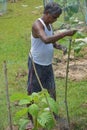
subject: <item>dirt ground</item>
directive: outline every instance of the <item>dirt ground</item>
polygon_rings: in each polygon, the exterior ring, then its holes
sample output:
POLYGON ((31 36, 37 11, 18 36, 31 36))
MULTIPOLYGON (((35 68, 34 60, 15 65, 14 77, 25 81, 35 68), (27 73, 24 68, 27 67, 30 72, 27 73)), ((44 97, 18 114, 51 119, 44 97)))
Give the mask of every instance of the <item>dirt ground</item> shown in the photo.
MULTIPOLYGON (((68 78, 72 80, 76 80, 77 81, 85 79, 86 81, 87 77, 87 45, 80 53, 84 56, 82 57, 78 57, 78 58, 74 60, 74 57, 72 51, 71 53, 69 61, 69 69, 68 78)), ((62 58, 58 57, 59 56, 54 56, 53 64, 54 72, 56 78, 65 78, 66 76, 67 61, 68 55, 64 55, 66 56, 62 56, 62 58)), ((78 25, 77 29, 78 29, 82 32, 87 33, 87 26, 84 26, 78 25)), ((75 39, 78 40, 85 41, 86 45, 87 43, 87 36, 85 39, 81 39, 81 38, 79 39, 75 39)), ((57 32, 56 30, 55 34, 57 32)))
MULTIPOLYGON (((68 77, 69 79, 79 81, 80 80, 87 79, 87 54, 86 54, 82 57, 78 57, 78 58, 74 60, 74 59, 73 55, 70 56, 69 63, 69 70, 68 77)), ((62 56, 61 60, 60 58, 59 60, 58 56, 54 56, 53 66, 54 70, 54 74, 56 78, 65 78, 66 77, 66 73, 67 63, 68 55, 64 55, 66 56, 62 56)), ((87 52, 87 48, 85 48, 85 52, 87 52)))

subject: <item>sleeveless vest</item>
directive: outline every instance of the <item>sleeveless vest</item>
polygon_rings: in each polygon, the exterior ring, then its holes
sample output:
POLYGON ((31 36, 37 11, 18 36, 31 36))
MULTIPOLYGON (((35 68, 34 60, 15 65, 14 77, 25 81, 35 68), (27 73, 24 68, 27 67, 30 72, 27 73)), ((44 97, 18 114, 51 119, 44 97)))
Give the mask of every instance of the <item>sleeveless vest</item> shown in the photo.
MULTIPOLYGON (((46 66, 52 64, 53 54, 53 44, 52 43, 48 44, 44 43, 40 38, 34 38, 31 33, 31 50, 30 51, 34 62, 40 65, 42 65, 46 66)), ((53 34, 52 28, 50 24, 50 31, 48 30, 44 22, 41 18, 37 19, 43 24, 44 28, 44 30, 47 36, 52 36, 53 34)))

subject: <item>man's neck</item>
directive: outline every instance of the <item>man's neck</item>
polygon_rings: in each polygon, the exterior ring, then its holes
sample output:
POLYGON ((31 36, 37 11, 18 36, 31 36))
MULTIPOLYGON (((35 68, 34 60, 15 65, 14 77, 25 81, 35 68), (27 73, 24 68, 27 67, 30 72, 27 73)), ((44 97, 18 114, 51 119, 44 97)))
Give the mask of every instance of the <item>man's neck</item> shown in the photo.
POLYGON ((49 24, 48 19, 44 14, 41 18, 44 22, 47 27, 49 24))

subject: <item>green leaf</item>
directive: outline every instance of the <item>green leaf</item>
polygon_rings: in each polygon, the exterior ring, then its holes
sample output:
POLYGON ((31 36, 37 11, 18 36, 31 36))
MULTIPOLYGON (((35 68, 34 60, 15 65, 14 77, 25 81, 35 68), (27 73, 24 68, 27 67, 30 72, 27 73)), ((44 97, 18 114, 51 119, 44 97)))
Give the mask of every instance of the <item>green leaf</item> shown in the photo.
POLYGON ((50 107, 52 111, 53 112, 57 114, 58 114, 58 107, 56 102, 53 98, 49 97, 47 97, 50 107))
POLYGON ((64 19, 65 21, 69 21, 70 16, 69 18, 69 16, 65 16, 64 19))
POLYGON ((32 102, 27 99, 23 99, 19 101, 19 105, 23 105, 30 104, 32 102))
POLYGON ((55 123, 53 119, 54 118, 50 118, 50 119, 46 124, 46 128, 47 126, 48 130, 53 130, 54 125, 55 127, 55 123))
POLYGON ((33 128, 32 130, 39 130, 37 128, 33 128))
POLYGON ((39 124, 43 127, 45 128, 46 127, 47 128, 53 124, 54 124, 54 123, 51 113, 48 111, 44 111, 46 112, 43 112, 38 115, 38 119, 37 119, 39 124), (52 123, 52 124, 51 125, 51 123, 52 123))
POLYGON ((83 42, 82 42, 78 45, 82 47, 86 44, 83 42))
POLYGON ((48 89, 44 89, 37 94, 41 95, 39 96, 43 98, 45 95, 49 96, 49 94, 47 90, 48 89))
POLYGON ((77 5, 79 4, 74 4, 72 3, 69 7, 72 12, 74 13, 78 13, 79 6, 77 5))
POLYGON ((45 104, 47 104, 46 98, 44 98, 46 97, 42 98, 41 102, 45 104))
POLYGON ((20 118, 27 114, 28 110, 28 108, 23 108, 23 109, 16 112, 16 118, 20 118))
POLYGON ((45 97, 41 99, 39 103, 41 108, 43 108, 43 109, 47 107, 48 107, 48 105, 45 97))
POLYGON ((39 110, 39 109, 38 105, 34 104, 33 104, 28 107, 28 111, 33 117, 37 117, 39 110))
POLYGON ((29 120, 25 119, 21 119, 19 123, 19 130, 25 130, 26 126, 29 122, 29 120))
POLYGON ((33 92, 31 96, 33 101, 36 102, 38 102, 39 98, 39 94, 34 92, 33 92))
POLYGON ((53 98, 49 97, 48 96, 46 101, 46 98, 44 98, 40 101, 45 105, 43 105, 45 109, 46 108, 50 106, 52 112, 56 113, 57 115, 58 113, 58 107, 56 102, 53 98), (47 101, 48 101, 48 102, 47 103, 47 101), (49 104, 48 105, 48 103, 49 103, 49 104))
POLYGON ((23 93, 18 92, 18 93, 13 94, 11 97, 11 101, 18 101, 25 98, 27 99, 31 99, 31 97, 23 93))
POLYGON ((43 112, 41 113, 40 113, 37 120, 38 120, 39 124, 43 127, 45 127, 46 123, 50 120, 51 117, 52 119, 51 115, 50 117, 48 112, 43 112))
POLYGON ((73 38, 85 38, 85 36, 82 32, 78 31, 73 35, 73 38))
POLYGON ((67 14, 68 19, 67 20, 71 17, 73 16, 73 14, 78 12, 79 8, 78 4, 76 3, 68 3, 66 7, 65 6, 64 10, 67 14))
POLYGON ((75 47, 74 50, 75 53, 79 53, 81 49, 81 46, 77 46, 79 47, 75 47))

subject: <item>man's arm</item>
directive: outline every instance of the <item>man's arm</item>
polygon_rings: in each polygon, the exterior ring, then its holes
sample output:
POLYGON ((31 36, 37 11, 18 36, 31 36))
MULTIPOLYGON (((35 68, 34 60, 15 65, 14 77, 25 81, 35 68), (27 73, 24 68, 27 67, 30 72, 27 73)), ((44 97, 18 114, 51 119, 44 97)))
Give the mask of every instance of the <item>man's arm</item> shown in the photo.
POLYGON ((59 40, 65 37, 66 36, 71 36, 75 34, 77 30, 70 30, 56 34, 55 34, 51 36, 47 36, 44 30, 44 28, 42 24, 41 25, 40 21, 36 21, 33 26, 32 29, 32 35, 36 38, 41 38, 42 41, 47 44, 52 43, 54 43, 59 40))
POLYGON ((58 43, 54 43, 53 46, 53 47, 57 49, 62 50, 64 55, 67 53, 67 48, 64 46, 58 43))
POLYGON ((57 49, 62 50, 62 45, 58 44, 60 43, 55 43, 54 42, 53 47, 57 49))

